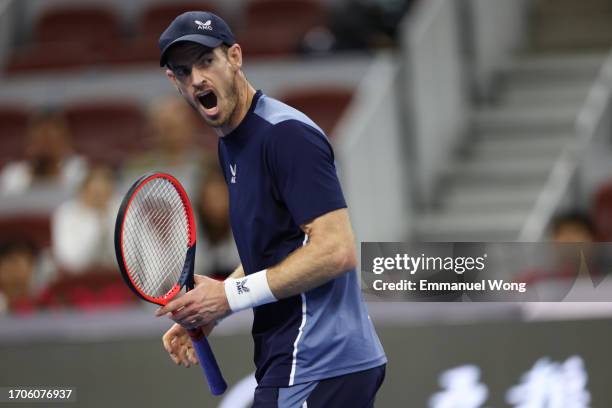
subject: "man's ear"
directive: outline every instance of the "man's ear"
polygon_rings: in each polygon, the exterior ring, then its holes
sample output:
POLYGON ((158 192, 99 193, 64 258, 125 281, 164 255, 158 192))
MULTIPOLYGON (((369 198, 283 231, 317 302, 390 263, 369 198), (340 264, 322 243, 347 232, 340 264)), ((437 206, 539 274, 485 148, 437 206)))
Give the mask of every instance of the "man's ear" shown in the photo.
POLYGON ((235 44, 228 48, 227 52, 227 56, 229 61, 233 68, 237 71, 241 69, 242 65, 242 52, 241 48, 239 44, 235 44))
POLYGON ((166 75, 172 84, 177 90, 180 94, 180 90, 178 86, 176 78, 174 74, 171 69, 165 68, 167 69, 165 71, 166 75))

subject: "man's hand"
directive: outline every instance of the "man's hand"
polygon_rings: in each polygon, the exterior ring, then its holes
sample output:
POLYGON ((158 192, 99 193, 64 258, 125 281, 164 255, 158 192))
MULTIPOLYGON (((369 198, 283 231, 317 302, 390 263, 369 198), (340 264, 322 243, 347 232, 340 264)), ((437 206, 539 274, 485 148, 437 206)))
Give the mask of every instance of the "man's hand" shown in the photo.
POLYGON ((168 315, 174 321, 187 329, 191 329, 210 324, 230 314, 231 312, 225 292, 224 283, 201 275, 194 275, 195 281, 195 288, 179 298, 171 301, 165 306, 156 311, 156 316, 168 315))
MULTIPOLYGON (((189 335, 186 329, 175 323, 162 337, 163 346, 169 354, 172 360, 178 365, 182 365, 188 367, 192 364, 199 364, 197 355, 194 349, 189 335)), ((207 337, 214 327, 215 323, 210 323, 202 328, 202 330, 207 337)))

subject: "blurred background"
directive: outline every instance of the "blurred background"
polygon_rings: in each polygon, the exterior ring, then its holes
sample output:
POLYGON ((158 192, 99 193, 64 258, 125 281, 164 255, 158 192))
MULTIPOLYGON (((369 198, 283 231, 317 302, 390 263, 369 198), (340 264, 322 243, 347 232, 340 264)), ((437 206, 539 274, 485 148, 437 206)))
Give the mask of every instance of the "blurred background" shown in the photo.
MULTIPOLYGON (((78 405, 90 407, 182 404, 217 407, 198 371, 174 368, 161 347, 160 336, 170 322, 153 318, 152 309, 135 300, 116 271, 112 240, 117 204, 133 180, 150 169, 168 171, 183 181, 197 210, 199 227, 197 272, 223 279, 239 263, 228 222, 227 194, 216 156, 216 136, 176 95, 158 64, 157 38, 173 18, 185 10, 210 10, 227 19, 244 51, 246 75, 255 87, 305 112, 326 131, 332 142, 358 242, 367 241, 607 242, 612 236, 612 53, 612 0, 234 0, 186 1, 154 0, 0 0, 0 362, 0 386, 77 386, 78 405)), ((611 303, 433 304, 371 302, 370 311, 389 356, 388 376, 380 394, 378 407, 449 407, 452 401, 475 401, 460 407, 536 405, 542 394, 565 402, 558 407, 612 407, 612 392, 607 385, 612 334, 611 303)), ((252 372, 249 313, 230 318, 217 328, 211 342, 232 385, 252 372)), ((547 271, 541 282, 565 279, 564 274, 547 271)))

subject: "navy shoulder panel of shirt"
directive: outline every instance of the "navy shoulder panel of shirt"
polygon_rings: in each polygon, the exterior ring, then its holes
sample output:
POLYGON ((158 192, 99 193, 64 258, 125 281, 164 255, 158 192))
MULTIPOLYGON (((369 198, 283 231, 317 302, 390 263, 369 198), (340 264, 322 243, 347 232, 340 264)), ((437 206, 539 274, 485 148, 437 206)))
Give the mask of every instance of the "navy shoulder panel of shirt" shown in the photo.
POLYGON ((266 138, 265 158, 274 182, 274 187, 292 215, 297 225, 301 225, 325 213, 335 209, 346 207, 345 200, 337 176, 334 160, 333 150, 325 135, 316 127, 297 119, 290 118, 274 125, 269 131, 266 138))

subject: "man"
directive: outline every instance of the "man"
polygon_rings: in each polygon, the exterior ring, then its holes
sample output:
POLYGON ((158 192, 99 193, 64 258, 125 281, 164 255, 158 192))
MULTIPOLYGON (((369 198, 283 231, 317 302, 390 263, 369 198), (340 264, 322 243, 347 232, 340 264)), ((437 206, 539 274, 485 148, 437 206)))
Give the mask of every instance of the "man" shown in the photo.
POLYGON ((161 61, 171 82, 186 100, 219 135, 219 158, 229 190, 231 225, 242 263, 224 283, 198 275, 195 289, 158 310, 157 316, 167 315, 177 323, 164 335, 163 344, 175 362, 186 366, 197 362, 184 329, 203 326, 208 334, 217 320, 249 307, 254 309, 253 329, 257 386, 253 407, 370 407, 384 378, 386 357, 366 311, 359 289, 353 235, 345 203, 335 169, 332 148, 320 128, 302 113, 255 90, 242 72, 242 51, 229 28, 221 18, 206 12, 188 12, 177 17, 160 37, 161 61))

